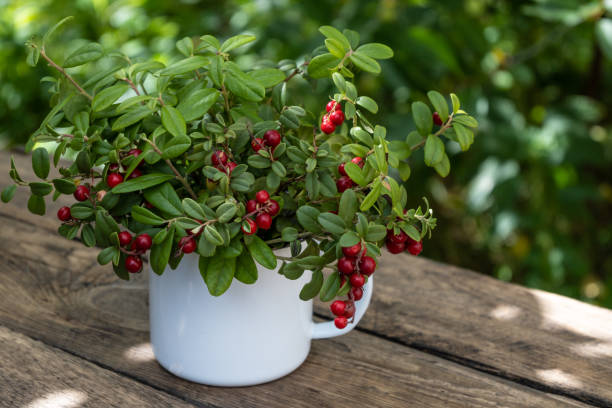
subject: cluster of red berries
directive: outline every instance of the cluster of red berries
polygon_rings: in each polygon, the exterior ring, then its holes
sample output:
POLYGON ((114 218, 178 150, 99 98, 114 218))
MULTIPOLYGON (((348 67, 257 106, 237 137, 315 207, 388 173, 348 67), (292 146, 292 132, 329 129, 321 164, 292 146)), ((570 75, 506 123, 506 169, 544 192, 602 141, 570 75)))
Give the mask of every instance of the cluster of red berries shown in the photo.
POLYGON ((402 230, 396 235, 392 229, 387 231, 386 244, 387 249, 393 254, 398 254, 405 250, 414 256, 419 255, 422 251, 422 241, 416 241, 411 238, 402 230))
POLYGON ((252 148, 256 153, 263 148, 270 147, 273 151, 281 142, 282 138, 279 132, 275 130, 269 130, 265 132, 265 133, 263 138, 254 138, 251 143, 252 148))
POLYGON ((211 161, 214 167, 221 171, 226 173, 230 175, 237 166, 236 162, 228 161, 228 155, 224 151, 218 150, 212 153, 214 154, 211 157, 211 161))
POLYGON ((349 247, 343 247, 342 250, 344 256, 339 259, 337 264, 338 270, 341 275, 341 285, 344 285, 348 277, 349 284, 351 285, 351 289, 349 293, 349 299, 345 301, 338 300, 333 302, 330 307, 332 312, 336 316, 334 323, 337 328, 342 329, 346 327, 348 323, 348 319, 353 317, 355 312, 354 302, 360 300, 363 296, 363 286, 365 283, 365 277, 373 274, 376 268, 376 263, 374 259, 366 254, 367 250, 363 249, 361 242, 349 247))
POLYGON ((152 239, 150 235, 146 233, 139 234, 134 239, 129 231, 123 231, 118 234, 119 242, 122 247, 129 247, 130 251, 125 260, 125 266, 129 273, 137 273, 141 271, 143 263, 142 262, 141 255, 151 248, 152 244, 152 239))
POLYGON ((241 230, 247 235, 255 234, 258 228, 265 230, 270 229, 272 222, 272 218, 278 214, 280 210, 280 204, 275 200, 270 198, 269 192, 261 190, 256 193, 255 198, 248 201, 246 205, 246 210, 247 214, 245 220, 248 223, 250 231, 247 231, 243 225, 241 230), (255 221, 250 217, 255 215, 255 221))
POLYGON ((322 117, 321 126, 321 131, 327 134, 331 134, 335 131, 336 127, 342 125, 345 119, 345 116, 340 106, 336 101, 332 100, 326 106, 326 111, 329 112, 322 117))
MULTIPOLYGON (((124 181, 124 176, 119 171, 119 166, 116 162, 109 165, 109 172, 106 181, 108 185, 111 189, 116 186, 120 184, 124 181)), ((140 169, 136 168, 129 175, 128 179, 133 179, 142 176, 143 173, 140 169)), ((135 148, 128 151, 128 156, 132 156, 135 158, 142 154, 142 150, 135 148)))
MULTIPOLYGON (((338 171, 341 176, 336 182, 337 189, 341 193, 348 189, 353 187, 355 184, 351 178, 348 175, 345 170, 345 163, 341 163, 338 167, 338 171)), ((364 160, 360 157, 355 157, 350 161, 357 165, 362 169, 364 165, 364 160)))

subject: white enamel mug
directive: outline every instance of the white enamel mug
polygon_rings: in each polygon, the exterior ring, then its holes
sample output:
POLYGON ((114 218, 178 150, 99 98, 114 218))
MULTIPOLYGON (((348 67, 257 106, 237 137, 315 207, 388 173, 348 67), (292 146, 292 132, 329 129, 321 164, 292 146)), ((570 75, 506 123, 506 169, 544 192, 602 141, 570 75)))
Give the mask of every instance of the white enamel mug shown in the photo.
MULTIPOLYGON (((224 294, 218 297, 210 295, 198 269, 198 255, 190 254, 184 256, 176 271, 167 267, 161 277, 150 270, 149 296, 151 341, 156 359, 165 369, 178 376, 191 381, 216 386, 249 386, 275 380, 290 373, 302 364, 309 353, 311 339, 323 339, 345 334, 354 328, 365 312, 371 300, 373 279, 369 278, 364 290, 363 298, 356 302, 355 321, 342 330, 337 329, 332 321, 317 324, 312 321, 313 301, 301 301, 299 294, 304 284, 310 281, 311 273, 307 272, 298 280, 289 280, 275 270, 269 270, 258 265, 258 280, 253 284, 247 285, 235 280, 224 294)), ((285 248, 274 252, 280 256, 290 256, 289 249, 285 248)))

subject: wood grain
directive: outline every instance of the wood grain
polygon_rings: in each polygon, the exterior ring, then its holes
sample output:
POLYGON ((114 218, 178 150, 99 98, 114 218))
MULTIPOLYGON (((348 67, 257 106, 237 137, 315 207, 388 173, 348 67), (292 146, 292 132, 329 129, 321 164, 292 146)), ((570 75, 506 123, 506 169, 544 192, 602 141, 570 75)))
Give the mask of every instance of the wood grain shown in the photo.
POLYGON ((102 407, 186 407, 193 406, 179 399, 76 357, 33 340, 25 336, 0 326, 0 391, 0 405, 8 407, 102 407))
MULTIPOLYGON (((220 406, 289 406, 338 406, 356 402, 364 406, 432 407, 445 406, 585 406, 571 399, 545 393, 476 370, 483 370, 515 380, 534 379, 531 387, 546 388, 584 399, 583 388, 557 386, 553 383, 563 376, 563 370, 543 372, 541 377, 526 374, 521 362, 529 360, 530 350, 543 350, 554 333, 545 326, 539 328, 527 326, 525 336, 520 336, 524 319, 504 320, 494 318, 498 299, 504 299, 512 307, 511 297, 499 292, 526 291, 511 285, 505 285, 479 275, 420 259, 388 258, 379 268, 373 305, 363 321, 365 330, 377 335, 355 332, 337 339, 314 342, 311 356, 301 368, 289 377, 262 386, 229 390, 195 385, 171 376, 152 360, 148 345, 146 306, 146 282, 143 277, 127 284, 117 281, 109 268, 97 266, 96 251, 62 239, 55 233, 58 223, 51 218, 31 216, 24 211, 26 195, 19 192, 13 204, 0 206, 0 322, 10 328, 100 364, 196 404, 220 406), (504 326, 522 339, 522 348, 516 343, 504 353, 500 351, 512 345, 497 331, 504 326), (478 369, 472 370, 444 359, 451 358, 478 369), (492 341, 490 330, 501 345, 483 347, 492 341), (427 354, 403 345, 424 349, 427 354)), ((599 405, 607 397, 605 390, 600 390, 601 397, 594 392, 585 395, 599 405)), ((609 385, 610 379, 595 379, 598 385, 609 385)), ((0 173, 0 188, 8 183, 7 178, 0 173)), ((578 309, 591 307, 575 302, 578 309)), ((527 307, 517 298, 517 307, 527 307)), ((25 169, 22 176, 32 173, 25 169)), ((600 319, 600 327, 607 322, 600 319)))

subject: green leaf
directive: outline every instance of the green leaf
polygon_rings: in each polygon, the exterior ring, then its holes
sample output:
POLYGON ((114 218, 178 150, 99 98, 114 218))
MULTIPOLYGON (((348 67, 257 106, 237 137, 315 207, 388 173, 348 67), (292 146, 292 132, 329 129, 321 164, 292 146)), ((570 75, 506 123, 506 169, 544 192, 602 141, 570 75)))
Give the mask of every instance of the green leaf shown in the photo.
POLYGON ((386 237, 387 231, 385 226, 376 224, 369 224, 368 227, 367 232, 365 238, 367 241, 374 242, 380 241, 386 237))
POLYGON ((405 225, 407 226, 402 226, 401 229, 411 238, 416 241, 420 241, 421 237, 420 233, 414 226, 410 225, 405 225))
POLYGON ((243 251, 236 260, 236 269, 234 277, 241 282, 247 284, 251 284, 257 281, 258 277, 258 270, 256 265, 251 255, 248 251, 243 251))
POLYGON ((185 37, 180 40, 178 40, 175 44, 180 53, 187 57, 193 54, 194 48, 193 40, 189 37, 185 37))
POLYGON ((114 194, 118 194, 131 192, 146 189, 158 185, 174 178, 176 176, 162 173, 149 173, 133 179, 128 180, 116 186, 111 190, 114 194))
POLYGON ((378 106, 374 100, 366 96, 361 96, 356 99, 356 104, 361 106, 363 107, 372 113, 376 114, 378 111, 378 106))
POLYGON ((411 174, 411 169, 409 164, 405 162, 400 162, 399 165, 398 169, 400 176, 400 178, 404 181, 408 180, 411 174))
POLYGON ((340 275, 334 272, 329 275, 325 280, 320 290, 319 294, 321 301, 326 302, 331 301, 336 295, 336 294, 340 288, 340 275))
POLYGON ((281 236, 283 241, 288 242, 292 242, 298 239, 298 231, 296 228, 292 227, 285 227, 282 231, 281 236))
POLYGON ((279 161, 275 161, 271 163, 272 170, 280 177, 285 177, 287 173, 286 169, 283 164, 279 161))
POLYGON ((339 58, 343 58, 346 52, 342 44, 338 41, 334 39, 328 38, 329 39, 325 39, 325 45, 329 52, 333 55, 339 58))
POLYGON ((207 215, 201 205, 194 200, 190 198, 184 198, 181 203, 182 207, 186 214, 193 218, 198 219, 204 221, 208 219, 207 215))
POLYGON ((27 207, 30 212, 34 214, 40 215, 44 215, 46 211, 46 207, 45 202, 43 197, 36 195, 31 195, 27 203, 27 207))
POLYGON ((411 156, 412 152, 411 148, 406 142, 398 140, 394 140, 390 142, 388 146, 390 155, 394 155, 398 160, 402 160, 406 159, 411 156))
POLYGON ((178 104, 177 109, 182 115, 185 121, 191 121, 202 117, 212 107, 219 97, 220 94, 218 90, 211 88, 203 88, 192 93, 178 104))
POLYGON ((364 176, 360 167, 354 163, 350 162, 346 162, 344 168, 347 174, 353 181, 361 186, 364 186, 368 183, 364 176))
POLYGON ((41 179, 47 179, 50 169, 50 162, 48 153, 45 148, 40 147, 34 150, 32 154, 32 165, 35 175, 41 179))
POLYGON ((443 177, 445 177, 449 174, 450 170, 450 164, 448 156, 444 153, 441 161, 435 165, 434 164, 434 168, 439 175, 443 177))
POLYGON ((51 183, 33 182, 28 184, 30 185, 29 186, 32 194, 40 196, 45 196, 49 194, 53 191, 53 187, 51 183))
POLYGON ((416 127, 419 133, 424 137, 430 134, 433 127, 433 122, 432 113, 428 106, 424 103, 420 101, 412 103, 412 112, 416 127))
POLYGON ((172 159, 178 157, 184 153, 190 148, 191 144, 191 139, 187 136, 184 135, 171 138, 161 149, 163 153, 162 157, 166 159, 172 159))
POLYGON ((308 74, 310 77, 315 79, 328 77, 332 74, 332 70, 340 63, 340 59, 330 53, 326 53, 317 56, 312 59, 309 63, 308 68, 308 74))
POLYGON ((150 115, 154 112, 147 106, 139 106, 129 111, 116 119, 112 126, 112 131, 118 131, 124 129, 124 128, 140 121, 150 115))
POLYGON ((214 296, 219 296, 225 292, 230 286, 236 270, 236 258, 213 257, 209 259, 206 270, 206 274, 204 279, 208 288, 210 294, 214 296))
POLYGON ((96 240, 94 231, 90 224, 86 224, 82 227, 81 232, 81 239, 85 245, 85 246, 90 247, 94 247, 96 244, 96 240))
POLYGON ((69 16, 62 19, 46 32, 42 39, 42 46, 44 47, 50 39, 55 32, 63 25, 67 22, 74 18, 73 16, 69 16))
POLYGON ((232 50, 245 45, 256 40, 256 37, 252 35, 241 34, 236 36, 231 37, 224 42, 221 46, 219 50, 221 52, 228 52, 232 50))
POLYGON ((77 203, 71 206, 70 212, 71 216, 77 219, 86 219, 92 216, 94 212, 92 205, 89 203, 84 202, 82 203, 77 203))
POLYGON ((32 45, 28 46, 27 53, 26 62, 29 66, 34 67, 36 66, 39 60, 40 54, 40 50, 41 49, 36 46, 30 46, 32 45))
MULTIPOLYGON (((182 215, 182 204, 178 195, 170 183, 165 183, 152 189, 146 190, 144 193, 145 199, 154 206, 165 213, 175 217, 182 215)), ((145 177, 142 176, 138 178, 145 177)))
POLYGON ((216 210, 216 215, 218 222, 223 223, 229 222, 235 215, 237 211, 237 205, 231 202, 226 202, 219 206, 216 210))
POLYGON ((314 233, 317 233, 321 231, 320 227, 317 220, 320 213, 316 208, 309 206, 305 205, 298 208, 296 215, 299 223, 307 230, 314 233))
POLYGON ((331 26, 320 26, 319 30, 324 36, 330 39, 333 39, 340 43, 343 48, 345 52, 351 49, 349 40, 347 39, 345 35, 335 28, 331 26))
MULTIPOLYGON (((230 181, 230 185, 231 189, 240 192, 249 192, 252 188, 255 181, 254 177, 251 173, 247 172, 248 173, 244 173, 238 177, 232 177, 230 181)), ((272 172, 268 175, 273 174, 272 172)))
POLYGON ((224 245, 224 241, 223 237, 214 226, 209 224, 204 229, 204 235, 205 239, 216 246, 224 245))
POLYGON ((273 68, 265 68, 249 72, 247 75, 261 84, 265 88, 271 88, 280 83, 286 78, 285 74, 281 70, 273 68))
POLYGON ((366 55, 356 51, 350 56, 350 60, 359 68, 364 71, 369 72, 374 74, 378 74, 381 72, 381 68, 377 61, 373 59, 366 55))
POLYGON ((608 18, 601 18, 596 22, 595 27, 595 35, 598 41, 598 43, 604 55, 607 59, 612 60, 612 19, 608 18))
POLYGON ((265 87, 240 70, 240 68, 235 63, 227 61, 224 65, 226 72, 225 84, 230 91, 240 97, 246 100, 256 102, 262 100, 265 95, 265 87))
POLYGON ((380 195, 382 191, 382 184, 380 180, 381 179, 377 179, 373 184, 371 191, 367 194, 360 206, 360 211, 366 211, 374 205, 380 195))
POLYGON ((102 265, 105 265, 109 263, 116 257, 118 252, 119 252, 119 249, 112 246, 106 248, 99 252, 97 259, 98 263, 102 265))
POLYGON ((159 71, 158 74, 162 76, 174 76, 183 74, 191 72, 203 67, 209 64, 210 62, 208 58, 201 56, 193 56, 182 60, 178 61, 159 71))
POLYGON ((91 42, 81 47, 68 56, 64 62, 63 67, 65 68, 69 68, 82 65, 89 62, 94 61, 100 58, 104 54, 103 49, 101 45, 95 42, 91 42))
POLYGON ((168 231, 164 239, 161 243, 154 243, 150 251, 149 261, 152 269, 156 274, 161 275, 164 271, 167 265, 171 255, 175 229, 172 226, 168 231))
POLYGON ((429 166, 434 166, 442 161, 445 153, 444 144, 441 139, 437 136, 433 135, 429 135, 425 144, 424 155, 424 159, 425 163, 429 166))
POLYGON ((128 84, 120 83, 104 89, 95 95, 92 102, 92 110, 95 112, 101 111, 111 106, 120 97, 127 92, 129 88, 130 88, 128 84))
POLYGON ((453 123, 458 123, 468 127, 476 128, 478 125, 478 123, 476 119, 468 115, 458 115, 453 118, 453 123))
POLYGON ((197 252, 203 257, 210 257, 214 255, 216 251, 216 245, 207 240, 204 234, 202 234, 198 242, 198 247, 197 252))
POLYGON ((343 234, 346 229, 346 225, 343 219, 337 215, 330 212, 326 212, 320 214, 317 219, 319 223, 323 228, 324 230, 329 232, 333 234, 343 234))
POLYGON ((313 272, 311 281, 304 286, 301 291, 299 295, 300 299, 306 301, 311 299, 315 297, 320 291, 323 284, 324 277, 320 269, 318 269, 313 272))
POLYGON ((246 245, 250 253, 255 260, 257 262, 264 267, 271 270, 276 268, 277 264, 277 259, 273 252, 270 248, 262 239, 255 235, 253 235, 248 237, 246 241, 246 245))
POLYGON ((346 189, 342 194, 339 205, 338 212, 338 216, 344 221, 346 225, 352 225, 356 213, 359 205, 355 192, 351 189, 346 189))
POLYGON ((450 94, 451 98, 453 110, 454 115, 455 114, 459 111, 460 107, 460 101, 456 94, 452 93, 450 94))
POLYGON ((133 206, 132 209, 131 214, 134 220, 140 223, 148 225, 163 225, 166 221, 162 218, 145 208, 140 206, 133 206))
POLYGON ((163 125, 169 133, 176 137, 183 136, 186 134, 186 124, 184 119, 181 114, 176 108, 166 105, 162 107, 161 119, 163 125))
POLYGON ((378 43, 369 43, 361 46, 355 50, 362 54, 375 59, 386 59, 393 58, 394 54, 392 49, 386 45, 378 43))
POLYGON ((2 201, 2 202, 7 203, 12 200, 16 191, 17 186, 13 184, 8 186, 3 189, 1 194, 0 197, 2 201))
POLYGON ((355 245, 360 242, 360 239, 358 235, 353 231, 346 231, 340 238, 339 242, 340 246, 345 247, 347 247, 355 245))
POLYGON ((432 104, 434 108, 438 113, 442 121, 446 122, 449 116, 448 104, 444 97, 438 92, 432 90, 427 93, 428 97, 432 104))
POLYGON ((462 151, 467 151, 473 142, 474 136, 473 132, 469 129, 458 123, 453 123, 453 128, 455 132, 457 138, 457 142, 460 144, 462 151))
POLYGON ((211 35, 205 35, 200 37, 200 40, 206 45, 215 49, 219 49, 220 47, 220 43, 217 38, 211 35))
POLYGON ((91 165, 90 158, 88 152, 85 150, 81 150, 78 154, 75 161, 77 166, 77 168, 81 173, 88 174, 90 173, 91 165))

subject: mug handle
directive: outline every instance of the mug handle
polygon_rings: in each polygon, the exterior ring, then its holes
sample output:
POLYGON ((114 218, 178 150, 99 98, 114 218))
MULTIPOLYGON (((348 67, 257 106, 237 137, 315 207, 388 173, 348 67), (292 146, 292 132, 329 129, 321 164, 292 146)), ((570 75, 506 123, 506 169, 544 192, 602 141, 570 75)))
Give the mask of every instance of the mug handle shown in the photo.
POLYGON ((355 310, 354 321, 348 325, 343 329, 336 328, 333 321, 330 321, 318 323, 313 323, 311 338, 314 339, 321 339, 330 338, 346 334, 355 328, 365 313, 370 303, 373 286, 373 276, 371 275, 367 280, 366 284, 364 287, 364 297, 360 300, 355 302, 355 310))

